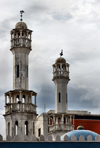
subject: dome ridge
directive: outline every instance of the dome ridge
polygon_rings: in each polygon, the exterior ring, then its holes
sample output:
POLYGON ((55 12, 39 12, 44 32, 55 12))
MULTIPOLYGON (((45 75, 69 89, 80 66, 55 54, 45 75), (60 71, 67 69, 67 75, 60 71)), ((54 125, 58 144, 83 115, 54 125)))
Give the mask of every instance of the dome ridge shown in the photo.
POLYGON ((66 63, 66 60, 62 57, 60 57, 56 59, 55 64, 60 63, 66 63))
POLYGON ((27 26, 25 22, 17 22, 15 26, 15 29, 27 29, 27 26))

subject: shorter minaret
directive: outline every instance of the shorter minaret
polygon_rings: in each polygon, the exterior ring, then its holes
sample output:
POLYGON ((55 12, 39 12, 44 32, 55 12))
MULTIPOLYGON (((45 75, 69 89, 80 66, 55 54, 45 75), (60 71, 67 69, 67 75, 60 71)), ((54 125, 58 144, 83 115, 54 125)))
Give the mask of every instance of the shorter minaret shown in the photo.
POLYGON ((61 57, 63 54, 61 50, 60 57, 56 59, 55 64, 53 64, 53 80, 55 84, 55 113, 67 113, 68 109, 67 93, 67 85, 70 79, 69 78, 69 65, 63 57, 61 57))

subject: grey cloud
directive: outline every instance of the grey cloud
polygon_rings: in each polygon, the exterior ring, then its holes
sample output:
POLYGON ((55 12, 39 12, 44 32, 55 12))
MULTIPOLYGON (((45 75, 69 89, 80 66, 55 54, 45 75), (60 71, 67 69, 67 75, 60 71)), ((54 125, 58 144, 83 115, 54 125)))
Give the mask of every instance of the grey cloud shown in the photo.
POLYGON ((77 87, 75 88, 70 86, 68 90, 69 90, 68 95, 68 103, 69 109, 71 108, 72 110, 72 108, 76 109, 80 110, 78 109, 84 110, 84 109, 88 111, 90 110, 88 109, 93 109, 99 107, 99 96, 98 94, 94 94, 96 93, 92 90, 91 92, 91 88, 89 89, 88 87, 84 88, 77 88, 77 87))
POLYGON ((53 18, 59 21, 60 20, 68 21, 68 20, 73 18, 74 17, 70 14, 63 15, 61 14, 56 14, 56 12, 53 16, 53 18))

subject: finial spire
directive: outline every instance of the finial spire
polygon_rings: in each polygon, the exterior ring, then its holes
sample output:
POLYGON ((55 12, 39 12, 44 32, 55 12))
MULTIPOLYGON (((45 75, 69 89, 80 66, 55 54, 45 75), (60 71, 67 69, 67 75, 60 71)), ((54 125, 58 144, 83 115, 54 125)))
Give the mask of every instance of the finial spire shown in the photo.
POLYGON ((23 13, 25 13, 22 9, 20 12, 20 18, 21 16, 20 21, 23 21, 22 16, 23 13))
POLYGON ((63 49, 61 49, 60 57, 63 56, 63 49))

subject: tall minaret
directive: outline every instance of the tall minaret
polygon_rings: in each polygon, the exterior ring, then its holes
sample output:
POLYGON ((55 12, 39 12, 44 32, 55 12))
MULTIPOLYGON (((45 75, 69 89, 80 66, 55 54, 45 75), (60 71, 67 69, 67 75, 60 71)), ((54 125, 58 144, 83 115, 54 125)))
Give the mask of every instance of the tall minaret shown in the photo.
MULTIPOLYGON (((32 50, 31 45, 31 40, 32 30, 29 30, 26 24, 27 23, 22 22, 22 17, 20 22, 19 22, 15 25, 15 29, 11 30, 11 49, 10 49, 13 54, 13 90, 11 90, 5 93, 5 113, 4 115, 6 123, 6 136, 10 135, 12 138, 13 140, 16 135, 21 135, 22 139, 23 139, 26 134, 30 139, 35 133, 35 128, 34 130, 35 120, 37 115, 36 110, 36 97, 37 93, 31 90, 28 90, 28 80, 29 76, 28 72, 29 68, 28 60, 28 56, 31 50, 32 50), (33 96, 34 98, 34 105, 33 102, 33 96)), ((22 16, 23 11, 19 11, 21 12, 21 18, 22 16)))
POLYGON ((69 65, 63 57, 61 57, 63 55, 61 51, 59 59, 58 57, 56 60, 54 65, 53 63, 53 80, 55 84, 55 113, 67 113, 68 109, 67 93, 67 85, 70 79, 69 78, 69 65))

